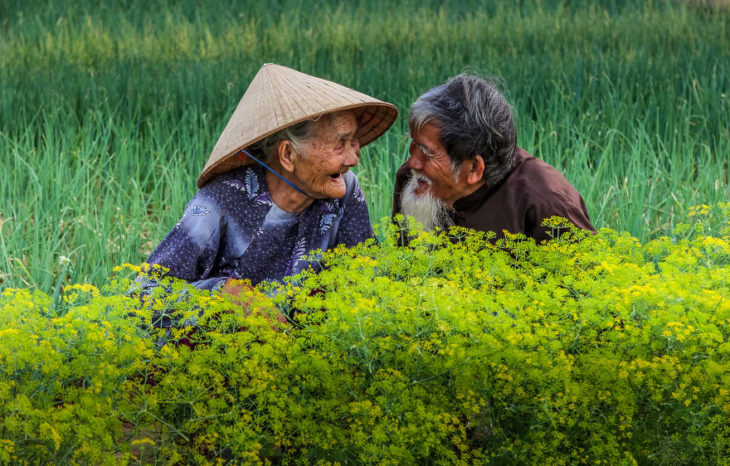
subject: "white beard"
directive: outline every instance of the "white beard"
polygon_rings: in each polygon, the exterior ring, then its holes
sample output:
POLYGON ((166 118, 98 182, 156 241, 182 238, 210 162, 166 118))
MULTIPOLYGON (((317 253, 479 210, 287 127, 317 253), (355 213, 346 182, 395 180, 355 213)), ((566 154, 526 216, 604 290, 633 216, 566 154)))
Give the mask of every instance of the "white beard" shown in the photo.
POLYGON ((414 193, 419 181, 424 181, 430 186, 432 181, 420 173, 411 171, 411 176, 405 186, 401 195, 401 209, 404 216, 410 216, 423 226, 423 230, 429 232, 435 230, 436 228, 445 229, 454 224, 449 214, 452 209, 441 200, 432 196, 429 190, 419 195, 414 193))

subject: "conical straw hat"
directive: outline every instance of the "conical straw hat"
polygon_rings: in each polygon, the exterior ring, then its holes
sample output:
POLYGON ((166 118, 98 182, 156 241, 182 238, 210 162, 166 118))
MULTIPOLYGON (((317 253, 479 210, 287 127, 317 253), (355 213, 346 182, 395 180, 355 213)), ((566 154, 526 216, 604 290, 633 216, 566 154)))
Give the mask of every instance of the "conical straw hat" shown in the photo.
POLYGON ((393 123, 397 115, 397 107, 333 82, 308 75, 286 67, 274 64, 264 64, 253 79, 219 138, 196 184, 201 187, 215 176, 242 165, 254 162, 239 151, 282 129, 308 119, 315 118, 326 113, 354 109, 358 124, 357 136, 362 147, 384 133, 393 123))

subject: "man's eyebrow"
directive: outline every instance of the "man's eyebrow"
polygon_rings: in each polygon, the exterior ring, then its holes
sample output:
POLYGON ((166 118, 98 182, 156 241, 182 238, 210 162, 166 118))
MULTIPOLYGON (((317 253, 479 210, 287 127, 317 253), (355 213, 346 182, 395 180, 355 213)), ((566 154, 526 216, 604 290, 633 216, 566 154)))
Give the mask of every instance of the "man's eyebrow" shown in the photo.
POLYGON ((424 153, 434 154, 433 153, 435 152, 431 148, 424 144, 420 143, 417 142, 418 145, 424 153))

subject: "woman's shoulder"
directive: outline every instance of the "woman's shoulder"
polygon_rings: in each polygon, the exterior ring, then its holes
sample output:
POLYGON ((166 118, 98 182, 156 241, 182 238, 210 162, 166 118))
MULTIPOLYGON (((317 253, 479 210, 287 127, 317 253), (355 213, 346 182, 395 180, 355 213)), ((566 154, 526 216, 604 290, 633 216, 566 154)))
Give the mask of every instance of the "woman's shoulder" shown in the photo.
POLYGON ((260 172, 252 165, 235 168, 216 177, 201 188, 198 192, 217 199, 221 202, 227 202, 231 199, 237 200, 242 197, 244 199, 253 199, 262 193, 266 190, 265 180, 260 172))
POLYGON ((364 198, 359 181, 357 177, 352 171, 349 171, 344 174, 344 179, 346 186, 346 193, 342 200, 345 202, 350 202, 353 200, 360 202, 364 202, 364 198))
POLYGON ((344 173, 344 179, 347 189, 348 196, 353 190, 360 188, 359 180, 355 174, 351 170, 344 173))

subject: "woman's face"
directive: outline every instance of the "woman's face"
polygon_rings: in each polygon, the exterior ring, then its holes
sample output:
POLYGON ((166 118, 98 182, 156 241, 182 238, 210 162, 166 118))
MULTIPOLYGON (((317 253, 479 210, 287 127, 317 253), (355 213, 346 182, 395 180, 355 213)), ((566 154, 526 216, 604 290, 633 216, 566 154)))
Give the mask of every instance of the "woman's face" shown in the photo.
POLYGON ((293 175, 296 179, 295 184, 311 197, 320 199, 331 198, 342 198, 346 193, 346 187, 343 174, 358 163, 360 147, 359 142, 355 136, 357 125, 353 112, 342 112, 314 123, 314 136, 301 146, 298 153, 293 175))

